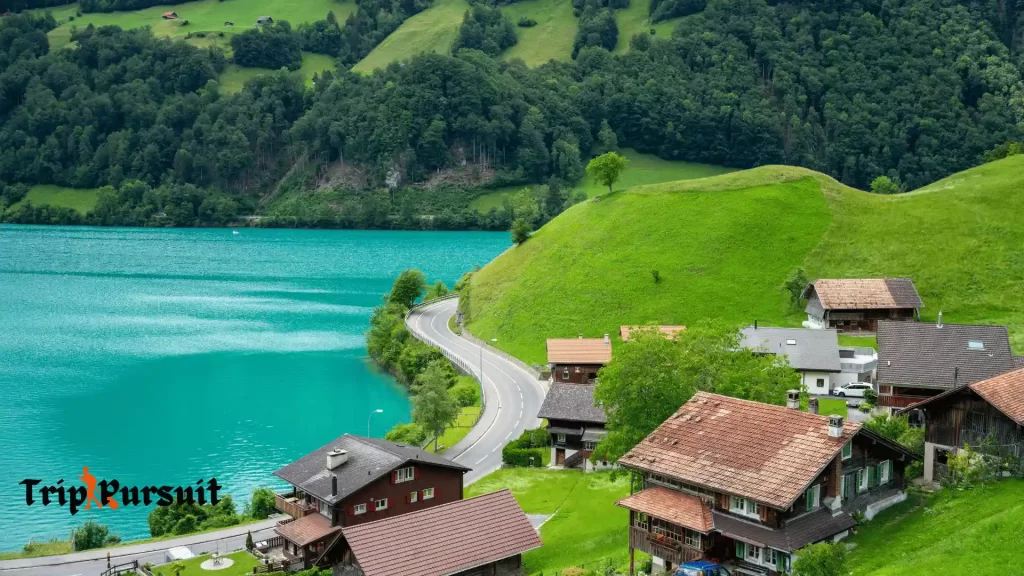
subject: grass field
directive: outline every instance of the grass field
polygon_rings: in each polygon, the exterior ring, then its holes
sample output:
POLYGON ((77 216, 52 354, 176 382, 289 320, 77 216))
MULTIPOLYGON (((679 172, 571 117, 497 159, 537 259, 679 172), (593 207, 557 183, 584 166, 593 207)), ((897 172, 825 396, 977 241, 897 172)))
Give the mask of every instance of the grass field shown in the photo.
POLYGON ((616 11, 615 16, 619 32, 618 41, 614 53, 621 54, 628 51, 630 39, 637 33, 648 33, 653 28, 655 32, 655 38, 669 38, 675 26, 682 18, 677 18, 656 23, 652 25, 649 20, 649 2, 638 0, 633 0, 627 8, 616 11))
POLYGON ((384 68, 392 62, 404 60, 424 52, 448 53, 454 43, 465 12, 469 7, 467 0, 435 0, 432 6, 408 19, 382 42, 368 55, 353 67, 354 71, 368 73, 378 68, 384 68))
POLYGON ((207 35, 205 39, 194 38, 194 44, 207 46, 214 43, 226 45, 231 35, 255 26, 255 21, 259 16, 268 15, 276 19, 289 21, 294 27, 301 23, 322 19, 333 9, 338 20, 342 22, 356 9, 355 0, 228 0, 201 0, 150 7, 136 11, 104 13, 86 13, 70 22, 69 17, 75 16, 79 6, 75 4, 53 10, 54 17, 63 23, 49 34, 51 47, 60 47, 69 43, 72 27, 114 25, 127 29, 149 26, 157 36, 182 37, 199 32, 207 35), (176 20, 163 20, 161 15, 169 11, 174 11, 180 17, 176 20), (223 26, 226 21, 234 22, 234 26, 223 26), (216 35, 221 32, 225 32, 225 39, 216 35))
POLYGON ((72 208, 83 214, 91 210, 96 204, 98 197, 98 189, 78 189, 61 187, 56 185, 36 185, 31 187, 25 198, 15 206, 28 201, 36 205, 47 205, 72 208))
POLYGON ((1004 480, 979 492, 962 494, 957 497, 945 492, 920 505, 914 496, 907 502, 884 512, 860 528, 853 540, 858 546, 849 555, 849 568, 854 576, 912 576, 930 574, 949 576, 998 576, 1024 573, 1021 563, 1021 546, 1024 541, 1024 480, 1004 480))
POLYGON ((869 347, 877 349, 877 338, 874 336, 853 336, 840 334, 838 337, 838 342, 840 346, 869 347))
MULTIPOLYGON (((481 411, 480 395, 473 406, 462 407, 455 423, 446 430, 438 440, 438 453, 441 453, 463 439, 479 419, 481 411)), ((474 377, 468 376, 459 376, 457 386, 475 386, 479 391, 479 385, 474 377)), ((434 445, 432 441, 425 449, 434 452, 434 445)))
MULTIPOLYGON (((219 80, 224 92, 229 93, 240 92, 245 81, 273 71, 265 68, 249 68, 231 64, 220 76, 219 80)), ((302 66, 298 72, 305 80, 307 86, 312 86, 314 74, 335 68, 335 58, 326 55, 303 52, 302 57, 302 66)))
POLYGON ((567 61, 571 59, 573 44, 579 22, 573 14, 571 0, 525 0, 503 6, 502 10, 514 24, 523 16, 531 18, 537 22, 536 26, 523 28, 516 26, 517 44, 504 52, 501 56, 506 59, 520 58, 531 68, 552 60, 567 61))
POLYGON ((911 276, 924 300, 923 319, 931 321, 941 309, 947 322, 1008 323, 1015 350, 1024 350, 1024 218, 1024 194, 1020 194, 1024 156, 1016 156, 961 173, 909 194, 886 197, 853 190, 821 174, 800 168, 769 166, 712 178, 640 187, 576 205, 537 232, 527 242, 502 254, 472 278, 471 330, 480 338, 499 337, 498 347, 530 363, 544 362, 544 339, 558 336, 617 334, 619 324, 689 324, 704 318, 717 318, 738 324, 758 319, 766 325, 799 325, 805 314, 791 305, 779 287, 794 268, 804 267, 810 277, 911 276), (652 269, 660 270, 661 283, 652 282, 652 269))
MULTIPOLYGON (((176 576, 203 576, 211 574, 217 574, 217 576, 241 576, 251 573, 253 568, 261 564, 253 555, 245 551, 240 551, 222 556, 233 561, 231 566, 214 571, 202 569, 201 564, 212 557, 208 554, 182 561, 184 568, 176 576)), ((176 574, 169 565, 162 565, 153 567, 153 573, 168 576, 176 574)))
POLYGON ((523 560, 527 574, 550 573, 569 567, 609 560, 619 568, 627 563, 628 513, 625 509, 615 506, 614 502, 628 495, 628 479, 624 475, 615 480, 606 472, 585 474, 580 471, 563 471, 518 468, 498 470, 467 488, 467 497, 490 492, 506 487, 510 489, 523 510, 529 514, 554 514, 541 528, 542 548, 525 553, 523 560))
MULTIPOLYGON (((615 191, 635 186, 702 178, 731 172, 735 169, 719 166, 661 159, 654 155, 641 153, 631 149, 620 149, 620 153, 629 159, 629 163, 620 180, 614 187, 615 191)), ((501 206, 506 196, 522 190, 525 186, 513 186, 497 189, 474 200, 470 205, 483 212, 501 206)), ((596 183, 587 175, 578 187, 586 192, 589 197, 607 194, 607 188, 596 183)))

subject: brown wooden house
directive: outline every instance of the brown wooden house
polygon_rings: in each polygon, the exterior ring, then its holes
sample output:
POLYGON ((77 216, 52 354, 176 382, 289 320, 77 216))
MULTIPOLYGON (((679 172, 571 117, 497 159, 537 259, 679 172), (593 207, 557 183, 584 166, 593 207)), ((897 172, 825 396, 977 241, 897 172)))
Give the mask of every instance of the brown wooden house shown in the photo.
POLYGON ((551 385, 537 416, 548 420, 548 431, 551 437, 551 464, 568 468, 580 467, 590 470, 611 466, 605 459, 592 464, 589 459, 597 443, 607 435, 605 428, 606 416, 602 407, 596 405, 594 398, 595 384, 569 384, 556 382, 551 385))
POLYGON ((907 278, 874 278, 870 279, 820 279, 808 284, 802 295, 807 301, 806 309, 807 319, 803 324, 809 328, 834 328, 842 332, 875 332, 878 320, 916 320, 919 316, 919 311, 923 304, 912 281, 907 278))
POLYGON ((631 558, 635 549, 650 553, 659 569, 672 570, 681 563, 703 559, 725 564, 736 575, 774 575, 790 571, 794 552, 813 542, 842 539, 856 524, 851 513, 861 510, 869 517, 904 498, 904 469, 916 457, 906 449, 838 416, 823 416, 783 407, 700 392, 621 459, 619 464, 636 472, 632 495, 617 503, 630 510, 629 543, 631 558))
POLYGON ((548 362, 551 373, 552 382, 583 384, 592 384, 596 381, 598 370, 612 360, 612 348, 610 338, 607 334, 602 338, 585 338, 581 337, 574 339, 548 339, 546 345, 548 362))
POLYGON ((1006 326, 971 325, 942 323, 941 315, 937 323, 914 323, 882 321, 878 323, 878 365, 877 369, 878 405, 892 410, 905 408, 952 389, 981 381, 1013 369, 1015 365, 1010 346, 1008 332, 1006 326))
POLYGON ((1019 368, 1010 372, 948 391, 914 406, 913 410, 920 410, 924 415, 925 437, 924 478, 928 481, 937 480, 946 473, 946 459, 965 447, 977 447, 991 435, 1004 452, 1024 459, 1024 369, 1019 368))
POLYGON ((509 491, 505 489, 500 491, 442 505, 394 518, 343 528, 344 550, 340 571, 347 576, 386 576, 405 575, 428 576, 491 576, 518 575, 522 573, 521 555, 525 552, 542 546, 538 534, 509 491))
POLYGON ((463 496, 463 476, 469 469, 444 458, 404 444, 346 434, 273 473, 294 487, 290 494, 276 496, 277 508, 292 517, 276 526, 277 536, 270 545, 277 551, 273 555, 292 567, 308 568, 314 565, 326 566, 337 560, 337 552, 332 550, 340 538, 342 528, 393 517, 460 500, 463 496))

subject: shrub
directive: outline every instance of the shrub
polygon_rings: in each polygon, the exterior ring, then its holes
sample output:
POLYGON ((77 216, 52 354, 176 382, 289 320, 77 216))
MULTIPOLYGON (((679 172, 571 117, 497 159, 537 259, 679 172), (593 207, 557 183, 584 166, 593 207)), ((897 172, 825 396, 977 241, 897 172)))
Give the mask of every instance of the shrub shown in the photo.
POLYGON ((878 395, 876 391, 872 388, 865 391, 865 395, 864 397, 866 402, 871 404, 876 405, 878 401, 878 395))
POLYGON ((480 397, 479 389, 474 383, 468 382, 461 382, 450 389, 450 393, 460 407, 466 407, 475 405, 478 401, 480 397))
POLYGON ((660 272, 656 269, 652 269, 651 271, 651 275, 655 284, 660 283, 661 278, 660 276, 660 272))
POLYGON ((915 461, 906 467, 905 471, 905 475, 907 480, 911 480, 923 476, 923 462, 919 461, 915 461))
POLYGON ((265 487, 255 488, 250 501, 247 507, 247 514, 255 519, 265 519, 275 512, 276 508, 275 499, 275 493, 269 488, 265 487))
POLYGON ((422 427, 415 423, 404 424, 400 423, 394 426, 390 431, 385 434, 385 439, 390 441, 403 443, 416 446, 420 446, 427 440, 427 433, 422 427))
POLYGON ((508 443, 502 450, 502 458, 503 464, 514 466, 523 466, 527 467, 531 465, 531 456, 533 466, 541 466, 549 439, 547 431, 541 428, 531 430, 524 430, 520 437, 508 443))
POLYGON ((72 531, 72 538, 74 541, 76 550, 85 550, 99 548, 119 543, 121 538, 116 535, 110 534, 108 527, 93 521, 86 521, 81 527, 77 528, 72 531))
POLYGON ((825 542, 808 546, 798 551, 796 559, 793 564, 793 576, 839 576, 847 574, 846 563, 846 549, 844 543, 837 543, 825 542))
POLYGON ((517 25, 520 27, 531 27, 536 26, 537 22, 534 19, 523 16, 518 20, 517 25))

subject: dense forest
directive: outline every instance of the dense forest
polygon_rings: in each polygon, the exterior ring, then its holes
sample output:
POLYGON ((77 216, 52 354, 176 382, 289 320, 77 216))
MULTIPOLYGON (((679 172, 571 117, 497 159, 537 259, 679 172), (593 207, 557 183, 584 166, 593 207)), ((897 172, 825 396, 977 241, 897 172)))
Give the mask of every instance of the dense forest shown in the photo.
POLYGON ((85 217, 21 203, 5 212, 7 220, 152 225, 214 225, 259 211, 266 200, 318 191, 325 199, 309 210, 292 202, 265 221, 270 224, 372 227, 500 227, 510 222, 511 206, 478 215, 467 204, 482 187, 550 182, 554 201, 536 211, 538 224, 564 207, 605 127, 621 145, 667 158, 742 167, 779 163, 809 166, 862 189, 883 174, 912 189, 984 161, 986 151, 1004 149, 1024 136, 1024 88, 1020 2, 960 3, 949 0, 801 2, 654 0, 651 16, 685 14, 670 38, 636 35, 627 54, 611 55, 618 33, 613 15, 624 0, 585 0, 574 6, 580 21, 574 59, 529 69, 521 61, 501 61, 499 53, 511 43, 512 24, 495 9, 478 4, 465 17, 454 54, 425 54, 368 75, 348 71, 404 19, 429 5, 425 0, 364 0, 342 26, 333 17, 295 29, 281 24, 237 36, 234 60, 270 56, 275 66, 294 67, 299 47, 338 56, 338 68, 308 89, 297 76, 283 72, 252 79, 239 94, 225 94, 216 80, 228 62, 224 52, 152 37, 147 30, 87 27, 74 33, 75 47, 50 52, 45 32, 56 25, 52 18, 17 15, 0 19, 0 211, 24 197, 24 185, 43 184, 105 189, 95 213, 85 217))

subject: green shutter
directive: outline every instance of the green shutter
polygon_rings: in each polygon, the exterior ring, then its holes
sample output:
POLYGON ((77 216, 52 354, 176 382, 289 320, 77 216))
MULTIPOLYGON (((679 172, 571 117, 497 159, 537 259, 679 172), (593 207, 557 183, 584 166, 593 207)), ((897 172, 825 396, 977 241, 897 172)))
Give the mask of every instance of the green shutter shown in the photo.
POLYGON ((745 543, 738 541, 736 541, 736 554, 737 558, 743 559, 745 556, 745 543))
POLYGON ((777 550, 775 556, 776 563, 775 563, 777 571, 781 573, 785 573, 785 556, 777 550))
POLYGON ((806 491, 805 498, 806 508, 808 511, 812 509, 813 505, 813 487, 806 491))

